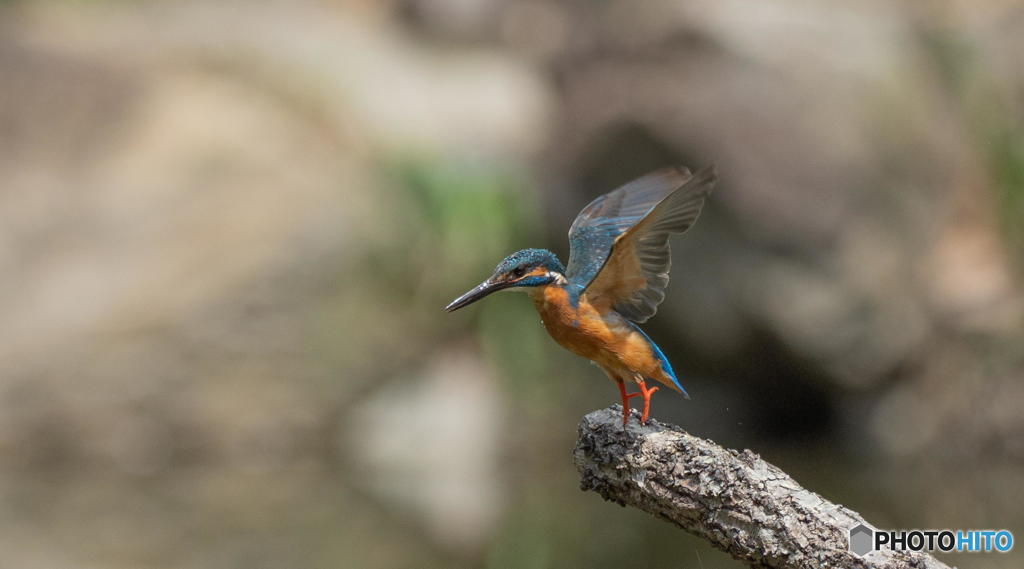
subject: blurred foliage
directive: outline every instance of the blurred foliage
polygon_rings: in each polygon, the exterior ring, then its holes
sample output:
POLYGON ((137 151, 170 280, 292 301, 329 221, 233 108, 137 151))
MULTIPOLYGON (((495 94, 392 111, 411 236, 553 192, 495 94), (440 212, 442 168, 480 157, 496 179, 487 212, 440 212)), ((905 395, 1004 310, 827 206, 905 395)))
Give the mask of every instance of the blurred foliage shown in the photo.
POLYGON ((929 28, 922 33, 923 44, 937 66, 947 87, 967 111, 967 115, 975 142, 991 175, 997 197, 995 205, 1007 243, 1014 249, 1019 269, 1024 268, 1024 120, 1015 110, 1021 102, 1007 100, 995 83, 999 80, 996 70, 990 68, 984 56, 974 45, 955 30, 929 28))
MULTIPOLYGON (((370 255, 379 259, 402 259, 403 263, 390 263, 382 272, 392 271, 392 278, 419 288, 418 298, 427 299, 439 309, 450 300, 489 276, 500 260, 517 249, 535 246, 540 238, 538 203, 523 174, 495 164, 415 157, 404 157, 385 163, 385 171, 396 180, 402 196, 410 208, 399 216, 403 221, 383 249, 370 255)), ((456 321, 469 319, 485 352, 499 369, 506 393, 530 410, 548 400, 546 354, 549 349, 546 336, 528 300, 512 293, 497 295, 451 318, 456 321)))
POLYGON ((403 220, 396 226, 395 242, 409 247, 408 251, 397 257, 419 263, 420 267, 431 269, 426 275, 439 279, 480 270, 505 255, 509 244, 535 233, 537 228, 532 222, 535 205, 527 192, 521 190, 526 184, 522 177, 503 171, 500 166, 453 160, 417 158, 398 158, 384 165, 384 170, 398 182, 405 211, 396 212, 396 219, 403 220))
POLYGON ((989 142, 991 166, 999 192, 1001 218, 1004 230, 1008 235, 1007 240, 1016 250, 1019 265, 1024 269, 1024 124, 1013 124, 1010 115, 1006 113, 1001 121, 994 121, 985 139, 989 142))

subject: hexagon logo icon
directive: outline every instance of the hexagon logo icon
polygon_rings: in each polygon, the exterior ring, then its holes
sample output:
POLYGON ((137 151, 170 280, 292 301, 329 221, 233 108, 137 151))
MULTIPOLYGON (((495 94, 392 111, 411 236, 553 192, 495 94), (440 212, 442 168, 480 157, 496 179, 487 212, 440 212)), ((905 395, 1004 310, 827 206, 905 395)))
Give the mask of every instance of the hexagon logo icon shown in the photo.
POLYGON ((850 551, 859 556, 864 556, 874 550, 873 543, 873 529, 864 524, 859 524, 849 530, 849 547, 850 551))

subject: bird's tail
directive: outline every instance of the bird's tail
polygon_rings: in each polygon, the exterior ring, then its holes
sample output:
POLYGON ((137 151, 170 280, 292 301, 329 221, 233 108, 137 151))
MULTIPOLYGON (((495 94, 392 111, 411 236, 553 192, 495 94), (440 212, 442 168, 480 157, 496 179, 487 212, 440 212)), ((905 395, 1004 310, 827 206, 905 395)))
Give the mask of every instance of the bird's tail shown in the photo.
POLYGON ((671 383, 661 380, 662 383, 682 394, 686 399, 690 399, 690 397, 685 389, 680 383, 670 363, 661 350, 642 329, 634 325, 633 327, 644 337, 651 347, 653 353, 658 360, 662 370, 671 383))

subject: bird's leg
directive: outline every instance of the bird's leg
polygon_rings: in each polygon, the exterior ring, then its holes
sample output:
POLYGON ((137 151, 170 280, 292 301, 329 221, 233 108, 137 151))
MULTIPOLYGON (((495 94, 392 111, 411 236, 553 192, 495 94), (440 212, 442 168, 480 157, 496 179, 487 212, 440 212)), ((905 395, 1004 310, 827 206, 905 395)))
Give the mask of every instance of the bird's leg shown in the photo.
POLYGON ((630 408, 629 399, 636 396, 640 395, 640 393, 627 393, 624 381, 618 378, 614 378, 618 387, 622 398, 623 416, 623 426, 627 425, 630 412, 630 408))
POLYGON ((643 399, 643 406, 641 420, 641 425, 646 425, 648 421, 651 396, 660 388, 657 386, 648 389, 643 378, 638 378, 636 381, 643 399))

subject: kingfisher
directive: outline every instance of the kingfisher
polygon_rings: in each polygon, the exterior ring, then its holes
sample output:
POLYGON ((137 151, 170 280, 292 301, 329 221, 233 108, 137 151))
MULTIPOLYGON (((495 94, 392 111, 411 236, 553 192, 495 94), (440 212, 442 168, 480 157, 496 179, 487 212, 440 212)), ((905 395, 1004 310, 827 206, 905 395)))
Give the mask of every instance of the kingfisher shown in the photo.
POLYGON ((491 276, 446 306, 445 311, 455 311, 502 289, 528 292, 548 334, 562 347, 597 364, 617 385, 623 406, 623 426, 627 425, 631 413, 629 399, 642 396, 641 425, 648 422, 651 397, 660 387, 647 385, 646 380, 657 381, 690 399, 663 352, 639 327, 655 314, 665 295, 671 263, 669 236, 687 231, 698 219, 706 198, 718 179, 713 166, 702 169, 694 174, 684 167, 669 167, 649 173, 591 201, 579 214, 569 229, 570 255, 567 269, 553 253, 544 249, 523 249, 501 260, 491 276), (627 392, 626 381, 637 384, 637 393, 627 392))

